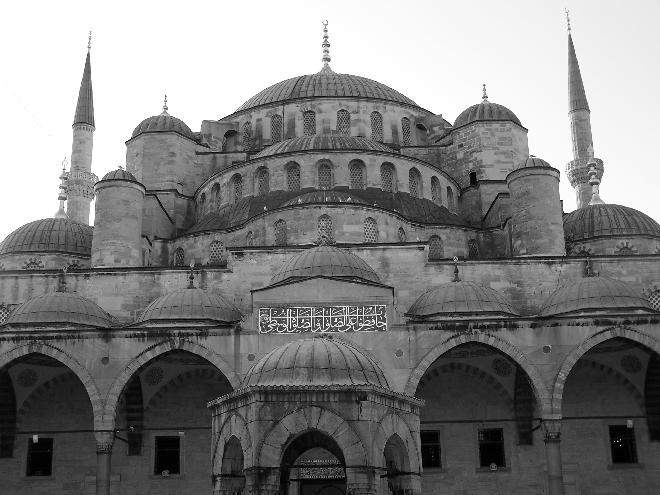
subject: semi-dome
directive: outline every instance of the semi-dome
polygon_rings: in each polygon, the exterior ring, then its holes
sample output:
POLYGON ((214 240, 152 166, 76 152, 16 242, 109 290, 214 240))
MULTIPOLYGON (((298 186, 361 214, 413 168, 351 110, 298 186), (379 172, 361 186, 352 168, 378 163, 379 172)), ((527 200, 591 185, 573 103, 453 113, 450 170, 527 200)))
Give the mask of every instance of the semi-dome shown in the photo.
POLYGON ((103 176, 102 181, 109 180, 122 180, 138 182, 135 176, 126 170, 122 169, 117 169, 107 173, 103 176))
POLYGON ((645 214, 632 208, 613 204, 596 204, 585 206, 565 215, 563 219, 565 238, 571 241, 580 241, 600 237, 623 236, 641 236, 660 237, 660 224, 645 214))
POLYGON ((428 290, 419 297, 410 307, 405 315, 413 319, 431 319, 435 317, 491 316, 516 316, 517 314, 505 296, 496 290, 468 281, 456 281, 443 284, 428 290))
POLYGON ((93 227, 79 223, 67 218, 48 218, 31 222, 20 227, 6 237, 0 246, 0 255, 18 253, 41 253, 48 252, 90 256, 92 240, 93 227))
POLYGON ((294 152, 307 151, 347 150, 354 151, 375 151, 380 152, 393 153, 392 148, 378 142, 363 137, 343 136, 327 134, 318 134, 311 136, 307 136, 288 139, 270 146, 266 148, 253 157, 258 158, 294 152))
POLYGON ((381 83, 364 77, 337 73, 331 70, 323 70, 318 73, 294 77, 275 84, 261 91, 252 97, 237 109, 235 113, 240 112, 264 105, 308 98, 332 97, 376 99, 408 105, 417 106, 415 102, 397 91, 381 83))
POLYGON ((199 322, 204 321, 228 324, 240 321, 242 315, 238 309, 221 295, 193 287, 178 290, 164 295, 151 302, 137 319, 138 323, 153 322, 199 322))
POLYGON ((166 132, 175 132, 191 140, 195 140, 195 136, 189 127, 181 120, 172 116, 164 109, 162 113, 145 119, 135 128, 132 134, 131 139, 145 133, 166 132))
POLYGON ((322 245, 306 250, 294 256, 284 263, 277 273, 271 278, 271 285, 291 280, 305 279, 320 276, 353 280, 359 280, 377 283, 381 283, 379 277, 365 261, 356 255, 346 250, 327 245, 322 245))
POLYGON ((92 301, 77 294, 64 292, 55 292, 35 297, 18 306, 4 322, 3 326, 66 325, 88 327, 109 327, 116 324, 115 319, 92 301))
POLYGON ((376 362, 352 344, 336 338, 316 337, 302 340, 297 340, 273 350, 257 362, 248 372, 242 383, 241 388, 257 386, 352 386, 369 385, 381 388, 390 389, 387 380, 382 370, 376 362))
POLYGON ((502 105, 489 102, 486 98, 479 103, 471 106, 462 112, 457 118, 453 127, 456 128, 478 121, 511 121, 522 127, 521 123, 517 116, 509 109, 502 105))
POLYGON ((569 282, 553 292, 544 303, 538 316, 551 316, 572 314, 604 310, 610 312, 621 310, 626 312, 637 311, 654 311, 647 297, 645 297, 641 290, 630 284, 604 276, 589 276, 578 280, 569 282))

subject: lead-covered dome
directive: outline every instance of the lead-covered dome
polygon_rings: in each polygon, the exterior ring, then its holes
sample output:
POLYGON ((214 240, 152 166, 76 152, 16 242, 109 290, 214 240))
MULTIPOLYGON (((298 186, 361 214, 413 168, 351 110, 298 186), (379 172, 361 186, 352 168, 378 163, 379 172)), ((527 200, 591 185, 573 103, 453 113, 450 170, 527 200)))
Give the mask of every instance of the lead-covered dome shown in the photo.
POLYGON ((240 112, 264 105, 308 98, 331 97, 350 97, 383 100, 407 105, 418 106, 414 101, 395 90, 381 83, 364 77, 337 73, 327 68, 317 73, 294 77, 275 84, 261 91, 252 97, 237 109, 235 113, 240 112))
POLYGON ((565 238, 571 241, 578 241, 601 237, 628 236, 641 236, 660 237, 660 225, 647 215, 635 209, 614 204, 595 204, 580 208, 564 216, 563 222, 565 238))
POLYGON ((244 379, 241 388, 257 386, 354 386, 367 385, 389 389, 389 385, 380 365, 351 343, 336 338, 316 337, 311 339, 297 340, 275 349, 267 354, 250 369, 244 379))
POLYGON ((157 323, 165 323, 170 324, 174 322, 188 323, 193 322, 207 322, 215 324, 229 324, 240 321, 242 315, 235 306, 221 295, 193 287, 178 290, 161 296, 148 305, 138 318, 137 323, 144 323, 148 322, 157 323))
POLYGON ((480 316, 484 317, 493 316, 517 316, 516 312, 504 295, 493 289, 468 281, 456 281, 443 284, 428 290, 424 293, 414 302, 406 313, 407 316, 415 320, 433 319, 435 317, 453 317, 480 316))
POLYGON ((0 245, 0 255, 18 253, 59 253, 90 256, 92 240, 93 227, 79 223, 67 218, 48 218, 31 222, 20 227, 6 237, 0 245))
POLYGON ((346 250, 327 245, 322 245, 306 250, 294 256, 284 263, 277 273, 271 278, 271 285, 293 280, 305 279, 319 276, 352 280, 358 280, 376 283, 381 283, 379 277, 365 261, 356 255, 346 250))
POLYGON ((145 133, 174 132, 179 134, 191 140, 195 140, 195 136, 189 127, 181 120, 172 116, 164 109, 161 114, 147 118, 140 123, 134 130, 132 134, 131 139, 145 133))
POLYGON ((522 125, 520 121, 513 111, 502 105, 489 102, 486 98, 481 102, 471 106, 462 112, 457 118, 453 127, 456 128, 478 121, 511 121, 522 127, 522 125))
POLYGON ((630 284, 604 276, 589 276, 578 280, 570 282, 557 289, 550 295, 541 308, 538 316, 552 316, 585 313, 599 311, 616 312, 622 310, 626 312, 641 311, 655 311, 640 289, 630 284))
POLYGON ((294 152, 307 151, 346 150, 353 151, 376 151, 380 152, 393 153, 392 148, 378 142, 362 137, 343 136, 327 134, 317 134, 312 136, 307 136, 288 139, 270 146, 258 153, 252 158, 258 158, 294 152))
POLYGON ((127 171, 123 169, 117 169, 107 173, 103 176, 102 181, 109 180, 123 180, 137 182, 137 180, 134 175, 127 171))
POLYGON ((115 319, 92 301, 77 294, 64 292, 55 292, 35 297, 18 306, 4 322, 2 326, 38 326, 42 325, 53 326, 63 325, 85 327, 110 327, 116 324, 115 319))

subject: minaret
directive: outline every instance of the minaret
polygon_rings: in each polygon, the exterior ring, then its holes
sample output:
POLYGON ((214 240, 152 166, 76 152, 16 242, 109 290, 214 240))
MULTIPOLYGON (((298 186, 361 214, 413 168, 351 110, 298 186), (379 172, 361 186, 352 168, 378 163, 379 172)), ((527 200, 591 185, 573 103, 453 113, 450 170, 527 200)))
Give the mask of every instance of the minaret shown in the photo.
POLYGON ((70 171, 68 175, 67 186, 67 214, 71 220, 88 225, 89 223, 90 204, 94 196, 94 185, 98 178, 91 171, 93 143, 93 135, 95 128, 91 74, 90 54, 91 46, 91 30, 88 41, 88 50, 82 79, 73 124, 73 135, 70 171))
POLYGON ((568 33, 568 75, 569 119, 571 127, 573 158, 566 166, 567 175, 571 185, 576 191, 577 209, 588 205, 592 198, 592 188, 588 174, 591 162, 595 163, 598 179, 602 178, 604 168, 602 160, 593 157, 593 143, 590 119, 590 111, 571 34, 570 19, 566 10, 568 33))

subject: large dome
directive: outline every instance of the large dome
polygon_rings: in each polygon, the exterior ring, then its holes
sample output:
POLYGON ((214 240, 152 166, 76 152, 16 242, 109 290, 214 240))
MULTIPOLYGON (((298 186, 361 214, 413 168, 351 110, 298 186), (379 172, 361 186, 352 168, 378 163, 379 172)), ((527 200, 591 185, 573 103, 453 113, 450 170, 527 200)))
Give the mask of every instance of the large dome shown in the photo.
POLYGON ((295 341, 273 350, 256 363, 248 372, 243 381, 241 388, 256 386, 352 386, 369 385, 388 389, 389 385, 381 368, 369 357, 353 345, 340 339, 321 337, 295 341))
POLYGON ((114 318, 92 301, 76 294, 64 292, 55 292, 35 297, 18 306, 6 320, 3 325, 8 326, 63 325, 68 325, 88 327, 109 327, 116 324, 114 318))
POLYGON ((138 323, 153 322, 178 322, 205 321, 217 323, 233 323, 241 320, 241 314, 235 306, 219 294, 211 293, 201 289, 192 287, 178 290, 161 296, 148 305, 138 319, 138 323))
POLYGON ((252 158, 257 158, 302 151, 325 151, 329 150, 374 151, 393 153, 392 149, 385 145, 369 139, 362 137, 341 136, 328 134, 317 134, 315 135, 288 139, 270 146, 258 153, 252 158))
POLYGON ((91 255, 91 249, 93 228, 66 218, 47 218, 26 224, 9 234, 0 245, 0 255, 18 253, 52 252, 87 256, 91 255))
POLYGON ((370 282, 381 283, 379 277, 367 263, 356 255, 346 250, 327 245, 320 245, 297 254, 287 261, 271 279, 271 285, 294 279, 304 279, 319 276, 347 279, 357 279, 370 282))
POLYGON ((619 236, 634 236, 639 235, 655 237, 660 237, 660 225, 647 215, 635 209, 614 204, 595 204, 580 208, 564 216, 563 222, 564 226, 565 238, 571 241, 577 241, 600 237, 619 236))
POLYGON ((132 134, 131 139, 145 133, 164 132, 175 132, 191 140, 195 140, 195 136, 189 127, 181 120, 172 116, 165 111, 164 110, 161 114, 147 118, 140 123, 134 130, 132 134))
POLYGON ((306 98, 331 97, 350 97, 374 99, 394 102, 408 105, 417 106, 415 102, 397 91, 381 83, 364 77, 337 73, 330 70, 323 70, 318 73, 300 76, 282 81, 263 90, 252 97, 239 107, 236 112, 244 111, 258 106, 306 98))
POLYGON ((492 103, 487 100, 471 106, 462 112, 457 118, 453 127, 456 128, 478 121, 511 121, 523 127, 517 116, 510 110, 503 105, 492 103))

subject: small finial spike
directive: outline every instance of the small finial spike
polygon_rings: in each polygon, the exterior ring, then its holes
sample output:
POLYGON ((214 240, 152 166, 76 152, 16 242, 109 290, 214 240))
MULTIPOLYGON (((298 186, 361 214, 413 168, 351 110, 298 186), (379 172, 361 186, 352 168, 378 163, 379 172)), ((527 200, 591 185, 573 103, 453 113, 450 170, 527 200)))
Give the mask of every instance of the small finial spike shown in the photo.
POLYGON ((592 266, 591 259, 587 256, 585 263, 585 269, 584 273, 585 277, 593 277, 598 276, 598 273, 594 271, 592 266))
POLYGON ((588 164, 590 167, 588 171, 589 183, 592 187, 592 197, 588 205, 605 204, 603 200, 599 197, 599 188, 600 180, 598 177, 597 169, 596 168, 597 164, 592 157, 588 164))
POLYGON ((188 277, 189 283, 187 288, 189 289, 193 289, 195 288, 194 283, 194 269, 195 263, 193 259, 190 264, 189 276, 188 277))
POLYGON ((88 36, 88 44, 87 46, 89 52, 91 49, 91 44, 92 32, 90 29, 88 36))
POLYGON ((64 204, 68 199, 66 182, 68 179, 68 174, 66 171, 67 160, 66 157, 62 161, 62 171, 59 177, 60 181, 58 198, 59 202, 59 207, 57 212, 55 213, 54 218, 68 218, 64 208, 64 204))
POLYGON ((565 11, 567 26, 567 30, 570 34, 571 30, 570 17, 570 13, 568 9, 566 8, 565 7, 565 11))
POLYGON ((458 257, 455 256, 453 259, 454 263, 454 277, 452 281, 455 282, 460 282, 458 263, 458 257))
POLYGON ((324 26, 323 31, 323 44, 322 42, 323 53, 322 60, 324 64, 324 68, 329 68, 329 64, 331 60, 330 54, 329 52, 330 44, 328 40, 328 31, 327 29, 328 21, 326 20, 322 22, 323 26, 324 26))
POLYGON ((164 97, 164 103, 162 108, 162 112, 163 114, 167 114, 168 110, 167 99, 167 94, 165 94, 164 97))
POLYGON ((488 97, 486 89, 486 85, 484 82, 483 86, 483 90, 482 99, 484 101, 488 101, 488 97))

